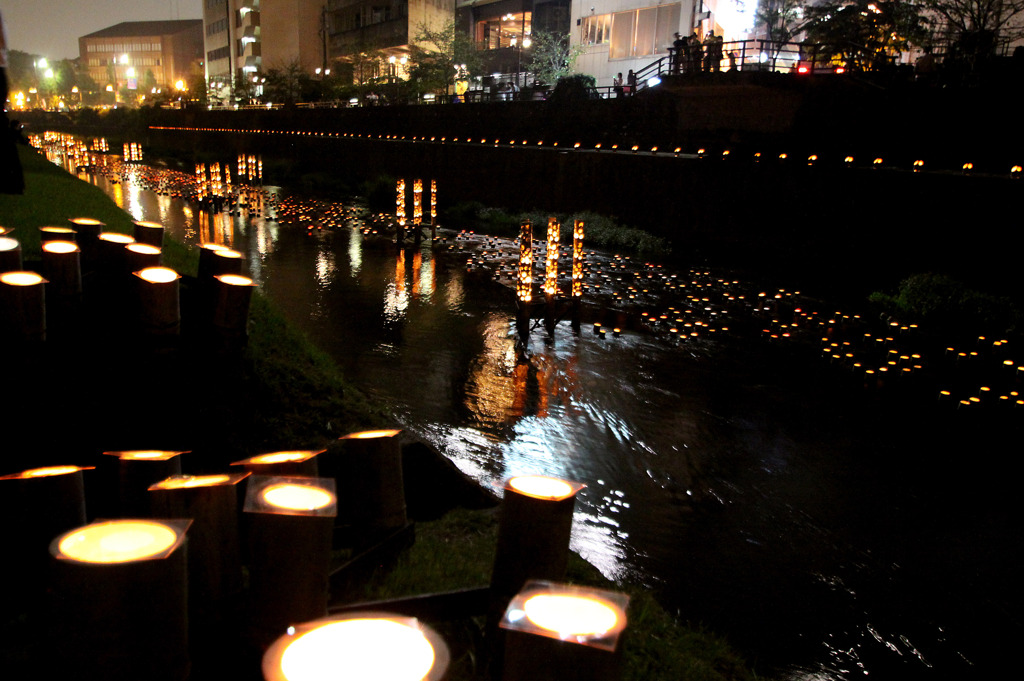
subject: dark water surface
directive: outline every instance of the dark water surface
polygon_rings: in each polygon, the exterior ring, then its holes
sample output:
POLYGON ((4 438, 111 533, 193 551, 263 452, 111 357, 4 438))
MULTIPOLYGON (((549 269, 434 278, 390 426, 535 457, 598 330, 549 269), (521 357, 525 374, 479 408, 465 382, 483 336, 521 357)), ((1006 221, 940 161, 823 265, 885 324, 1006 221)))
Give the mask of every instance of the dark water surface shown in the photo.
MULTIPOLYGON (((719 318, 692 304, 690 308, 718 328, 681 344, 661 334, 627 330, 601 340, 586 324, 578 335, 563 320, 552 335, 536 328, 525 355, 517 351, 511 298, 505 289, 466 272, 465 258, 439 256, 427 247, 402 251, 364 237, 347 207, 337 209, 339 227, 306 232, 311 218, 280 208, 282 222, 205 214, 129 180, 116 185, 101 177, 94 180, 138 219, 161 220, 179 240, 219 240, 245 252, 248 271, 291 320, 340 363, 350 380, 389 405, 398 421, 442 449, 462 470, 488 486, 517 473, 544 473, 586 483, 578 501, 572 546, 609 577, 646 583, 684 618, 724 633, 768 672, 785 679, 897 678, 908 679, 981 678, 1010 663, 1021 631, 1020 538, 1013 474, 1021 443, 1003 440, 1008 429, 968 423, 917 404, 867 397, 860 387, 837 381, 822 362, 788 347, 761 342, 750 320, 751 297, 732 309, 714 302, 719 318)), ((712 272, 698 294, 724 295, 712 272)), ((619 261, 604 253, 591 261, 609 267, 619 261)))

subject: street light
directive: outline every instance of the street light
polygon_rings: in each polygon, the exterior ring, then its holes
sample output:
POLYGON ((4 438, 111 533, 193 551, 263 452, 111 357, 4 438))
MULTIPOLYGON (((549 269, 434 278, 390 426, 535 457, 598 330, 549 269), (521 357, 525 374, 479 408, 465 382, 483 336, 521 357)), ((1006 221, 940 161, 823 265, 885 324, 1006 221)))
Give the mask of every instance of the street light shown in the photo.
POLYGON ((521 43, 518 40, 518 36, 512 36, 511 41, 511 45, 516 51, 516 84, 518 88, 520 85, 520 80, 522 53, 523 49, 529 49, 532 45, 532 41, 529 34, 525 34, 521 43))

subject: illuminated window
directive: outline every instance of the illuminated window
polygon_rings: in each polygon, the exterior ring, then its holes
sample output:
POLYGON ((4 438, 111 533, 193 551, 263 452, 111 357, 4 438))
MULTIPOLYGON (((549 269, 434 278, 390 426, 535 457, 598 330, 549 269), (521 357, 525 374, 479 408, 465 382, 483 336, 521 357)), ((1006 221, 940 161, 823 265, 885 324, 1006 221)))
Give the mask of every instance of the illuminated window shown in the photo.
POLYGON ((590 16, 584 17, 581 24, 581 44, 586 45, 596 45, 609 43, 610 42, 612 14, 603 14, 605 15, 590 16))
POLYGON ((512 47, 514 40, 516 45, 522 45, 522 37, 532 35, 532 12, 521 13, 509 14, 477 22, 476 29, 476 42, 479 49, 496 49, 512 47))
POLYGON ((675 32, 679 31, 680 13, 680 4, 674 4, 616 13, 612 14, 611 34, 609 52, 609 59, 621 59, 646 56, 667 52, 667 48, 672 44, 675 32))

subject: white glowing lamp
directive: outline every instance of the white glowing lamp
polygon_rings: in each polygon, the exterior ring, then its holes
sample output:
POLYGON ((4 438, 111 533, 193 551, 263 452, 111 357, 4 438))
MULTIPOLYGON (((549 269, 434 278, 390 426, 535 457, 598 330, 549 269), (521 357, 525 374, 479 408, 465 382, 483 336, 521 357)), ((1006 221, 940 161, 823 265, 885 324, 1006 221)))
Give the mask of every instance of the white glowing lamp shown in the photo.
POLYGON ((630 597, 622 593, 541 581, 529 581, 509 604, 500 624, 502 628, 528 633, 610 651, 615 650, 621 633, 627 625, 626 610, 630 597))
POLYGON ((42 250, 49 253, 58 254, 67 254, 75 252, 79 250, 77 244, 67 241, 50 241, 42 245, 42 250))
POLYGON ((328 681, 334 679, 372 679, 382 681, 435 681, 443 677, 449 661, 448 647, 433 630, 414 619, 395 616, 377 612, 366 612, 316 620, 292 627, 268 649, 263 659, 263 673, 265 681, 328 681))
POLYGON ((12 271, 0 275, 0 282, 9 286, 27 287, 39 285, 45 283, 44 278, 35 272, 25 271, 12 271))
POLYGON ((5 251, 11 251, 16 250, 19 246, 19 242, 15 239, 8 237, 0 237, 0 252, 5 251))
POLYGON ((165 284, 173 282, 179 279, 179 274, 172 269, 164 267, 148 267, 133 274, 141 279, 150 283, 159 284, 165 284))
POLYGON ((160 521, 124 519, 95 523, 78 528, 56 538, 51 545, 51 552, 57 559, 81 563, 102 564, 125 563, 166 558, 183 542, 186 531, 191 521, 160 521))

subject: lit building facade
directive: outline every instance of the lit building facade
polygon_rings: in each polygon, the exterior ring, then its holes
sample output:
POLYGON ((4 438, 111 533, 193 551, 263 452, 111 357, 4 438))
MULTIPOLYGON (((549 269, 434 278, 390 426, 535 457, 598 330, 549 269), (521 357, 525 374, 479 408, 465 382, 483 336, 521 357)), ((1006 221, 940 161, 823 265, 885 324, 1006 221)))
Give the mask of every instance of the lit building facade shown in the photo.
POLYGON ((405 76, 405 64, 401 59, 408 56, 422 25, 438 31, 454 19, 455 0, 328 0, 328 58, 353 65, 353 79, 357 82, 364 82, 370 78, 388 74, 382 72, 388 65, 390 58, 395 57, 389 65, 398 72, 390 74, 400 78, 405 76), (360 55, 379 54, 383 58, 366 64, 360 55))
POLYGON ((325 24, 326 18, 326 0, 203 0, 203 18, 206 64, 206 78, 211 100, 225 102, 231 100, 235 86, 271 69, 283 70, 295 65, 311 75, 327 61, 325 24))
POLYGON ((756 2, 739 3, 735 0, 678 0, 658 3, 651 0, 591 0, 572 4, 571 35, 572 44, 582 45, 585 49, 576 66, 577 71, 595 76, 598 86, 609 86, 617 73, 627 74, 631 70, 638 71, 660 58, 667 56, 676 32, 686 36, 696 31, 701 38, 712 30, 726 41, 746 39, 753 29, 756 2))
POLYGON ((98 85, 112 85, 116 89, 126 87, 145 95, 145 87, 171 88, 179 81, 186 81, 194 69, 199 69, 203 56, 203 22, 199 20, 178 20, 172 21, 124 22, 79 38, 80 62, 98 85))
POLYGON ((519 74, 531 57, 530 47, 533 35, 539 33, 565 35, 570 33, 571 5, 570 0, 458 0, 456 12, 459 27, 472 37, 479 50, 484 52, 485 70, 497 74, 519 74))

